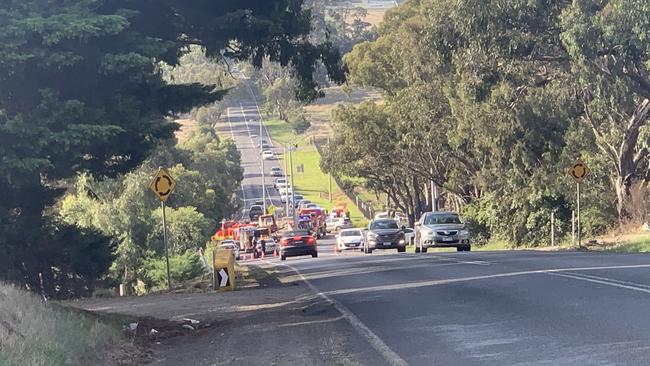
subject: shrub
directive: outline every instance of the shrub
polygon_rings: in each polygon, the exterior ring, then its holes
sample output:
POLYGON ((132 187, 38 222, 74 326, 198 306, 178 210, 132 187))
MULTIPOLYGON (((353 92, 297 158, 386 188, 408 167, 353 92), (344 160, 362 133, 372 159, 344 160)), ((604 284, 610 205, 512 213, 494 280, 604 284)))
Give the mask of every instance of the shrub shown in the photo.
MULTIPOLYGON (((170 273, 173 284, 190 280, 205 273, 198 254, 193 251, 188 251, 183 254, 170 256, 170 273)), ((162 289, 167 287, 167 282, 166 261, 164 256, 151 256, 145 259, 143 268, 141 272, 143 280, 148 289, 153 290, 162 289)))

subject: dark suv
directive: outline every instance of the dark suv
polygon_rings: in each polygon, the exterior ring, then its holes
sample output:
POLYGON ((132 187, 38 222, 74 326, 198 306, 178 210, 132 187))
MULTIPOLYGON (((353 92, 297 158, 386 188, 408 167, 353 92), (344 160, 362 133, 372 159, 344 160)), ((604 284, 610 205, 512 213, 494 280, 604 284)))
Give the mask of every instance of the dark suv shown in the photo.
POLYGON ((397 249, 398 252, 405 252, 407 243, 405 239, 404 228, 400 228, 396 220, 390 219, 376 219, 371 221, 365 234, 364 247, 364 253, 371 254, 374 249, 397 249))
POLYGON ((249 216, 250 220, 255 220, 259 218, 260 216, 264 215, 264 211, 263 206, 259 205, 252 205, 249 212, 249 216))

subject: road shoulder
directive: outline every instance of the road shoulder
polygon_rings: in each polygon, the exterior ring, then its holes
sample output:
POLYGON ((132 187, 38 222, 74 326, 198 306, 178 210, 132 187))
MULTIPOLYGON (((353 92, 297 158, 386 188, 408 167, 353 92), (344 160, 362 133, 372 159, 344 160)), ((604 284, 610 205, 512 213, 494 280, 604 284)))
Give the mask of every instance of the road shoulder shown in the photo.
MULTIPOLYGON (((380 365, 385 362, 346 320, 333 304, 315 295, 303 281, 289 279, 295 274, 282 268, 275 274, 279 281, 269 281, 257 288, 231 292, 190 294, 170 294, 135 297, 90 300, 78 302, 75 306, 92 311, 123 314, 140 318, 150 317, 173 322, 188 318, 201 322, 202 329, 176 336, 155 341, 150 344, 152 365, 380 365)), ((257 269, 278 271, 274 264, 260 264, 257 269)))

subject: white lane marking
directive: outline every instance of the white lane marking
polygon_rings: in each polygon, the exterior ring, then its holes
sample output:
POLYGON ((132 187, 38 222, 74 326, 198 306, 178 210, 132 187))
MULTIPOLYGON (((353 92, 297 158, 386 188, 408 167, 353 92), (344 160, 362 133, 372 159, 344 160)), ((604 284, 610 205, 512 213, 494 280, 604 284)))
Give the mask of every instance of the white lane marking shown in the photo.
POLYGON ((299 270, 288 264, 281 263, 279 264, 287 267, 295 272, 308 286, 316 295, 334 306, 341 314, 357 331, 361 335, 370 343, 372 347, 380 353, 390 365, 399 366, 408 366, 408 363, 396 353, 378 336, 371 330, 348 309, 340 303, 332 299, 324 293, 320 291, 308 280, 301 274, 299 270))
POLYGON ((327 292, 328 295, 339 295, 346 294, 385 291, 392 290, 409 289, 428 286, 432 286, 488 279, 519 276, 534 274, 549 274, 576 271, 585 271, 615 269, 627 269, 650 268, 650 264, 644 265, 611 266, 595 267, 567 268, 523 271, 502 273, 489 275, 465 277, 461 278, 438 280, 417 281, 408 283, 402 283, 390 285, 373 286, 362 288, 354 288, 335 290, 327 292))
MULTIPOLYGON (((274 205, 272 196, 271 195, 266 184, 265 183, 262 187, 263 191, 264 189, 263 196, 265 192, 266 199, 269 203, 270 205, 274 205)), ((258 151, 259 160, 258 161, 259 169, 262 175, 265 175, 265 172, 263 168, 263 164, 261 154, 260 156, 258 151)), ((250 130, 248 126, 248 119, 242 103, 240 103, 240 107, 243 117, 246 122, 247 129, 249 129, 250 130)), ((255 143, 253 141, 253 150, 257 150, 255 143)), ((264 137, 263 136, 259 135, 260 139, 264 137)), ((259 115, 260 121, 261 119, 261 115, 259 115)), ((271 140, 269 136, 269 141, 271 140)), ((259 112, 259 107, 258 110, 259 112)), ((268 131, 267 134, 268 136, 268 131)))
MULTIPOLYGON (((244 207, 243 209, 241 218, 244 219, 246 214, 247 204, 245 189, 243 181, 239 184, 241 185, 242 197, 244 203, 244 207)), ((236 142, 235 138, 232 124, 230 116, 230 107, 226 109, 227 119, 229 126, 233 142, 237 143, 236 142)))
POLYGON ((617 280, 605 277, 592 276, 588 275, 580 275, 568 273, 548 273, 552 275, 563 277, 589 282, 615 287, 646 293, 650 294, 650 290, 649 286, 630 282, 617 280))

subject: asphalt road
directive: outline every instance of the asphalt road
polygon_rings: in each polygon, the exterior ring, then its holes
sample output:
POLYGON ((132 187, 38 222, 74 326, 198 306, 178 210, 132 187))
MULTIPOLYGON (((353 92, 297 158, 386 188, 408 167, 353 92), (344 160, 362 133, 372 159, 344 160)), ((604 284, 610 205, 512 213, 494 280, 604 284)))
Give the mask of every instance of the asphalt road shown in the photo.
MULTIPOLYGON (((273 146, 270 136, 265 128, 260 122, 262 118, 257 102, 251 92, 250 97, 241 100, 228 106, 226 113, 227 124, 222 125, 221 130, 222 135, 229 136, 236 144, 241 154, 241 158, 244 175, 240 195, 244 203, 241 217, 248 217, 248 211, 255 202, 264 200, 267 206, 272 204, 278 207, 285 207, 280 201, 279 193, 273 187, 274 178, 269 175, 272 167, 282 167, 277 159, 261 160, 260 140, 264 139, 272 146, 271 150, 277 155, 283 152, 283 147, 273 146), (264 186, 262 180, 262 170, 264 174, 264 186)), ((246 82, 248 81, 244 76, 235 71, 246 82)))
POLYGON ((363 255, 359 254, 327 255, 317 259, 288 259, 287 264, 301 273, 317 292, 338 304, 343 312, 349 312, 352 323, 366 338, 393 364, 428 365, 646 365, 650 363, 650 320, 648 316, 650 301, 650 256, 643 254, 508 251, 492 252, 363 255))
MULTIPOLYGON (((376 251, 372 254, 350 253, 335 254, 331 237, 319 241, 319 258, 299 257, 282 262, 275 258, 266 260, 278 266, 287 266, 299 274, 320 297, 333 303, 351 328, 389 365, 649 365, 650 358, 650 255, 571 252, 538 252, 528 251, 441 253, 414 254, 376 251)), ((245 175, 242 187, 242 196, 248 208, 252 202, 262 197, 261 162, 258 147, 260 114, 253 96, 239 105, 231 105, 227 112, 228 122, 227 130, 240 148, 245 175)), ((281 205, 269 177, 267 183, 267 202, 281 205)), ((278 166, 277 161, 266 162, 264 171, 268 174, 271 166, 278 166)), ((264 129, 265 140, 271 141, 264 129)))

